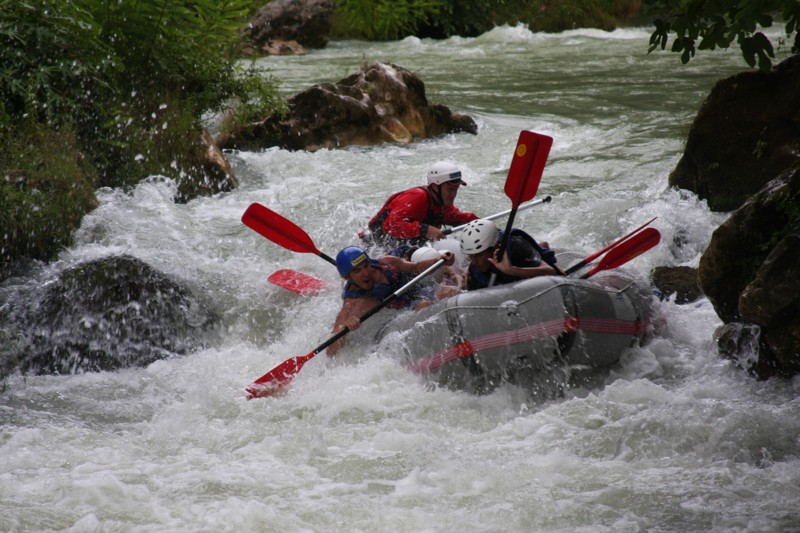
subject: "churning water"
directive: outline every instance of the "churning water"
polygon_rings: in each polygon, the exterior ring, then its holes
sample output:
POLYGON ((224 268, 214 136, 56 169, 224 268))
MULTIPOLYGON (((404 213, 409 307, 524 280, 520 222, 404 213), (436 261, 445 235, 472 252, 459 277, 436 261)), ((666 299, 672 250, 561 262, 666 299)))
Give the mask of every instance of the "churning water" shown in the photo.
POLYGON ((213 301, 224 317, 224 332, 216 343, 200 352, 114 373, 9 378, 0 399, 0 531, 518 532, 523 531, 797 531, 800 524, 800 381, 756 382, 718 357, 710 338, 719 321, 707 300, 681 306, 669 301, 658 303, 659 326, 652 344, 630 351, 597 388, 569 390, 563 399, 533 405, 505 387, 483 397, 433 387, 401 366, 397 349, 353 341, 335 362, 321 355, 307 363, 285 396, 246 402, 243 387, 285 359, 308 352, 326 339, 340 302, 336 290, 308 299, 265 282, 270 273, 286 267, 337 283, 335 269, 314 255, 288 252, 242 225, 239 218, 251 202, 261 202, 298 224, 328 256, 349 243, 390 193, 423 183, 427 166, 444 158, 462 165, 469 186, 459 192, 458 206, 486 215, 510 208, 502 188, 520 129, 552 135, 554 143, 538 194, 554 200, 519 215, 516 224, 554 245, 591 253, 655 216, 663 244, 625 266, 645 277, 656 265, 696 265, 714 229, 727 215, 712 213, 694 195, 667 189, 667 176, 679 159, 690 122, 716 80, 746 69, 737 51, 703 53, 683 67, 674 53, 646 54, 648 30, 590 31, 538 34, 506 26, 476 38, 436 42, 411 38, 391 43, 342 42, 303 57, 263 58, 289 95, 318 82, 336 82, 371 60, 393 63, 417 73, 426 84, 429 100, 472 115, 479 124, 479 135, 449 135, 415 144, 297 153, 274 149, 229 154, 242 186, 234 192, 181 205, 173 204, 174 183, 154 177, 130 192, 99 190, 100 207, 86 218, 74 245, 35 279, 13 283, 41 283, 60 270, 92 258, 126 252, 183 281, 213 301))

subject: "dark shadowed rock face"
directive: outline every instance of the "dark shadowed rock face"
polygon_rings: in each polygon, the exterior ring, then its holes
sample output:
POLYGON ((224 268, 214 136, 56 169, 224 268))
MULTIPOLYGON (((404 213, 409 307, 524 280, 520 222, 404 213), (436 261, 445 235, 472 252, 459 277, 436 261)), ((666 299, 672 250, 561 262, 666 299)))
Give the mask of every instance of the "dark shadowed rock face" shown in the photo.
POLYGON ((785 236, 780 240, 760 266, 753 279, 743 291, 739 300, 739 309, 744 322, 762 325, 765 332, 763 340, 778 360, 779 368, 790 374, 800 373, 800 234, 796 233, 785 236))
POLYGON ((702 106, 690 130, 684 155, 669 178, 669 184, 695 192, 701 198, 707 200, 710 208, 717 211, 730 211, 739 207, 749 197, 787 168, 800 161, 800 55, 794 55, 782 62, 771 73, 745 72, 718 82, 702 106))
POLYGON ((0 351, 5 373, 18 369, 27 373, 70 373, 119 369, 134 366, 145 366, 157 360, 195 350, 208 340, 219 318, 187 289, 137 259, 127 256, 118 256, 90 261, 64 271, 59 278, 34 291, 22 302, 15 298, 15 307, 4 320, 7 331, 13 329, 9 344, 0 351))
POLYGON ((746 72, 718 82, 703 105, 692 126, 684 155, 670 177, 670 185, 690 190, 705 198, 712 209, 722 211, 735 210, 729 219, 717 228, 699 263, 697 280, 701 290, 709 299, 725 325, 716 334, 719 352, 762 379, 774 375, 794 375, 800 372, 800 235, 800 54, 783 61, 769 73, 746 72))
POLYGON ((444 105, 429 105, 425 93, 424 83, 414 74, 399 66, 375 62, 366 66, 361 71, 333 84, 329 83, 317 84, 289 99, 290 111, 286 117, 272 116, 261 122, 247 125, 218 139, 219 146, 224 149, 257 150, 275 146, 291 150, 308 150, 329 149, 358 145, 374 145, 390 142, 403 144, 448 133, 477 133, 477 126, 472 118, 466 115, 453 113, 444 105))
POLYGON ((777 373, 792 375, 800 371, 800 163, 786 171, 751 198, 714 232, 710 243, 700 260, 698 278, 703 293, 707 295, 721 319, 727 324, 736 323, 759 325, 760 342, 760 366, 764 368, 774 368, 777 373))

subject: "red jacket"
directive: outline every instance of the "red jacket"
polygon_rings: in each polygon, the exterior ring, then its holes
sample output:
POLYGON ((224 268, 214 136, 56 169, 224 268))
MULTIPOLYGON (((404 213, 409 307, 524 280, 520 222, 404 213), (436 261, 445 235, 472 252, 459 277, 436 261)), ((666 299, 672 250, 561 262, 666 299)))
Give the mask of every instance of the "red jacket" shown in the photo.
POLYGON ((444 224, 453 225, 461 225, 478 218, 475 214, 461 211, 453 206, 443 206, 434 200, 428 187, 423 186, 396 193, 391 196, 377 214, 369 223, 369 227, 375 237, 379 239, 386 236, 401 240, 409 240, 424 239, 429 225, 439 228, 444 224))

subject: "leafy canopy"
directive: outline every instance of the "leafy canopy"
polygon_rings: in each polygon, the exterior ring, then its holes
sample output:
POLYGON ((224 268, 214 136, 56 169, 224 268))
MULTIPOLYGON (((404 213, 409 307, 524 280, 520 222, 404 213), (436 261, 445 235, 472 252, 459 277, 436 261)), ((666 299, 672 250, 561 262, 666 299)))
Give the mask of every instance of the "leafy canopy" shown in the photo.
POLYGON ((245 23, 252 0, 37 0, 0 0, 0 89, 7 112, 12 116, 35 111, 41 120, 59 122, 68 117, 96 117, 111 108, 115 100, 145 108, 159 105, 171 94, 178 94, 197 117, 209 110, 220 110, 231 97, 248 98, 269 94, 268 84, 259 85, 255 78, 265 78, 262 73, 242 68, 237 60, 239 30, 245 23))
POLYGON ((233 110, 232 116, 243 121, 252 116, 265 116, 286 106, 277 91, 277 82, 250 63, 249 69, 238 60, 239 33, 254 2, 245 0, 0 0, 0 133, 12 139, 23 120, 51 129, 74 129, 81 148, 97 168, 102 185, 115 186, 123 182, 138 180, 141 174, 169 171, 169 165, 187 150, 191 132, 198 131, 204 113, 233 110))
POLYGON ((665 49, 671 32, 675 33, 671 51, 681 54, 681 62, 686 65, 698 50, 713 50, 718 47, 727 48, 734 42, 738 45, 748 65, 764 71, 769 71, 775 56, 772 41, 757 29, 771 27, 777 15, 784 21, 787 40, 794 38, 791 48, 792 53, 800 53, 800 35, 798 31, 800 23, 800 3, 796 0, 662 0, 654 9, 666 15, 654 21, 655 30, 651 35, 648 53, 658 48, 665 49))
POLYGON ((337 11, 343 14, 350 29, 368 40, 393 40, 413 34, 421 24, 431 21, 433 17, 439 14, 443 7, 447 4, 447 0, 337 0, 336 7, 337 11))

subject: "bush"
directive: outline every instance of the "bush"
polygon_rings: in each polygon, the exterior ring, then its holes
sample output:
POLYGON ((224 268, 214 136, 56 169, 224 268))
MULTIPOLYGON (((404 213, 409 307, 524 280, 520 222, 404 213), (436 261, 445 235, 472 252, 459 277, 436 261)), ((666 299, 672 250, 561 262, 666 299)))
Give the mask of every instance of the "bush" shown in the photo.
POLYGON ((6 127, 0 129, 0 142, 4 148, 0 152, 0 194, 0 279, 6 278, 14 260, 24 257, 46 261, 54 258, 58 251, 70 243, 72 230, 78 226, 83 215, 96 205, 93 171, 79 149, 76 137, 70 128, 51 129, 32 119, 28 119, 16 125, 13 131, 6 127))
POLYGON ((447 0, 336 0, 337 20, 341 20, 349 34, 368 40, 396 40, 415 33, 420 25, 432 22, 432 17, 439 14, 448 2, 447 0))
POLYGON ((48 258, 69 242, 69 234, 93 203, 86 200, 86 191, 98 186, 131 186, 150 174, 158 173, 178 178, 196 169, 199 134, 203 113, 235 109, 234 120, 281 111, 286 105, 277 92, 277 82, 255 69, 242 67, 238 60, 239 31, 252 7, 253 0, 184 0, 177 2, 158 0, 0 0, 0 132, 5 152, 0 159, 0 197, 4 231, 0 233, 0 262, 7 263, 19 256, 48 258), (32 239, 27 245, 18 240, 22 234, 32 239), (62 217, 66 223, 52 225, 62 217))

